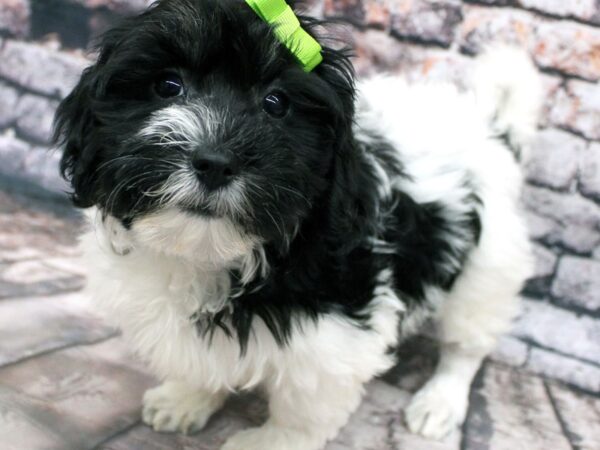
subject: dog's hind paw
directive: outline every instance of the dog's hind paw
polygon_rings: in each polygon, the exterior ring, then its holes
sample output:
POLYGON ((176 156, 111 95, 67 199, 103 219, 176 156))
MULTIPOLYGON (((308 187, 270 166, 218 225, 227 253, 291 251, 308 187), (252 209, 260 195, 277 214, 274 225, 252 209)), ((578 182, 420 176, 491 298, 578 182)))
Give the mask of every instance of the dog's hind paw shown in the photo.
POLYGON ((437 383, 433 380, 416 393, 405 411, 405 422, 412 433, 419 434, 427 438, 439 440, 451 434, 463 421, 467 407, 467 394, 457 387, 442 383, 437 383))
POLYGON ((226 397, 226 393, 211 393, 195 390, 182 383, 168 382, 146 392, 144 396, 142 417, 144 422, 158 432, 180 432, 186 434, 192 434, 201 430, 205 426, 212 414, 222 406, 226 397))

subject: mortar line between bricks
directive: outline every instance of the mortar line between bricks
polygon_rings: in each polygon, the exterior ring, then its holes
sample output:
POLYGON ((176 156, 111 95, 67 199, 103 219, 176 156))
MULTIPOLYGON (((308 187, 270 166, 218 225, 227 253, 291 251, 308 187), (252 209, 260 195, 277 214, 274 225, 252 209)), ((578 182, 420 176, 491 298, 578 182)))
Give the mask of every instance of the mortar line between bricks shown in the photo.
POLYGON ((109 336, 86 342, 71 343, 58 346, 54 348, 45 350, 4 364, 0 364, 0 371, 40 357, 46 356, 69 349, 80 347, 88 347, 101 344, 116 338, 121 335, 118 331, 114 331, 109 336))
MULTIPOLYGON (((566 387, 572 391, 583 396, 589 397, 600 400, 600 390, 598 392, 583 388, 580 386, 539 373, 527 368, 526 366, 515 366, 505 362, 497 360, 491 360, 487 358, 488 363, 510 370, 514 370, 525 373, 528 376, 540 378, 542 380, 560 384, 566 387)), ((529 361, 529 355, 531 348, 527 348, 528 355, 527 357, 529 361)), ((462 448, 459 450, 468 450, 462 448)))
MULTIPOLYGON (((592 310, 587 308, 574 305, 566 298, 556 297, 551 291, 553 282, 549 284, 550 291, 544 295, 535 296, 526 294, 522 297, 535 302, 549 304, 558 308, 559 309, 581 316, 591 318, 596 320, 600 320, 600 310, 592 310)), ((574 257, 587 260, 591 259, 592 255, 587 255, 568 253, 559 255, 559 260, 566 256, 569 257, 574 257)), ((558 267, 558 263, 553 274, 543 278, 547 278, 552 282, 556 279, 558 267)))
POLYGON ((394 444, 394 440, 393 437, 394 431, 395 417, 392 417, 387 421, 386 426, 387 430, 386 431, 386 435, 385 439, 388 446, 389 450, 397 450, 397 446, 394 444))
MULTIPOLYGON (((570 311, 576 314, 589 317, 596 319, 600 319, 600 310, 592 311, 585 308, 578 307, 571 304, 565 304, 569 301, 562 298, 556 297, 553 293, 553 287, 554 283, 557 278, 560 265, 564 257, 572 257, 572 253, 562 247, 558 247, 562 254, 557 254, 557 258, 553 268, 552 274, 548 275, 548 291, 546 297, 540 300, 550 300, 550 304, 565 310, 570 311)), ((574 256, 587 259, 592 258, 592 253, 587 254, 577 254, 574 256)))
MULTIPOLYGON (((512 371, 518 370, 514 366, 501 362, 491 361, 488 356, 481 365, 474 378, 469 390, 469 395, 466 414, 463 423, 459 428, 461 433, 459 446, 459 450, 469 450, 469 442, 467 429, 468 429, 470 420, 474 411, 474 405, 471 401, 471 397, 476 388, 477 381, 481 379, 482 387, 483 389, 485 386, 485 377, 491 364, 502 366, 507 368, 512 371)), ((490 450, 486 447, 480 450, 490 450)))
MULTIPOLYGON (((582 316, 588 317, 594 319, 600 319, 600 310, 592 310, 574 305, 566 303, 569 300, 554 296, 551 292, 548 296, 551 304, 560 308, 561 309, 571 312, 577 315, 582 316)), ((592 255, 585 257, 585 259, 590 259, 592 255)))
POLYGON ((585 359, 575 356, 567 354, 559 350, 549 347, 545 346, 530 338, 526 338, 511 334, 511 336, 532 347, 552 353, 575 361, 600 369, 600 363, 585 359))
POLYGON ((406 43, 416 45, 420 47, 425 48, 431 49, 432 47, 437 49, 450 50, 452 46, 452 43, 446 44, 431 39, 427 39, 414 35, 408 36, 404 36, 400 35, 392 29, 389 34, 391 36, 395 39, 402 43, 406 43))
POLYGON ((554 193, 566 195, 564 194, 570 194, 571 190, 567 187, 568 188, 560 188, 546 184, 543 182, 538 181, 529 179, 527 179, 526 184, 534 187, 539 188, 545 189, 553 192, 554 193))
MULTIPOLYGON (((532 238, 531 241, 540 245, 549 250, 553 251, 559 256, 567 256, 578 257, 588 259, 592 258, 592 252, 581 252, 567 246, 560 242, 556 242, 545 237, 541 237, 539 238, 532 238)), ((535 210, 531 210, 536 214, 541 217, 559 225, 564 226, 564 223, 555 219, 548 215, 545 215, 535 210)))
POLYGON ((582 185, 578 184, 577 189, 577 193, 580 195, 584 198, 591 201, 600 207, 600 196, 595 195, 591 194, 587 194, 581 190, 581 186, 582 185))
POLYGON ((91 450, 102 450, 103 446, 110 442, 112 440, 124 435, 138 426, 142 425, 142 420, 137 420, 137 421, 110 435, 91 448, 91 450))
POLYGON ((550 403, 552 407, 553 412, 558 422, 561 429, 563 435, 569 444, 572 450, 583 450, 572 441, 572 434, 570 431, 561 414, 556 401, 551 392, 548 385, 548 382, 544 380, 543 385, 547 396, 550 403))
POLYGON ((594 28, 598 28, 600 24, 585 20, 573 15, 567 15, 563 16, 544 11, 536 8, 519 5, 512 1, 510 4, 502 5, 486 3, 482 1, 474 0, 462 0, 462 3, 472 5, 488 8, 493 8, 501 10, 504 9, 513 9, 528 12, 546 19, 565 22, 572 22, 581 25, 583 25, 594 28))
POLYGON ((570 389, 570 390, 583 396, 592 397, 592 398, 600 400, 600 391, 592 391, 581 387, 575 384, 567 382, 563 380, 558 380, 542 376, 546 379, 548 379, 551 381, 560 383, 570 389))
POLYGON ((62 97, 59 93, 51 95, 31 88, 20 84, 3 76, 0 75, 0 82, 4 83, 16 90, 19 91, 19 95, 21 96, 25 94, 33 95, 44 98, 50 100, 61 101, 62 97))
POLYGON ((362 24, 357 21, 341 16, 327 16, 326 14, 325 19, 335 21, 342 25, 347 25, 356 29, 359 31, 374 30, 384 32, 398 41, 405 44, 409 44, 417 46, 420 48, 432 48, 447 50, 451 50, 452 44, 444 44, 434 40, 421 38, 417 36, 401 36, 390 27, 384 27, 366 24, 362 24))
MULTIPOLYGON (((469 450, 468 446, 467 437, 467 423, 470 417, 471 411, 471 407, 472 407, 470 399, 470 393, 469 395, 469 400, 467 408, 467 412, 464 420, 460 428, 461 436, 458 450, 469 450)), ((470 392, 471 392, 473 388, 471 385, 470 392)))
MULTIPOLYGON (((600 138, 595 139, 585 135, 584 133, 572 128, 565 125, 557 124, 550 124, 553 126, 558 129, 571 134, 575 136, 585 140, 591 143, 595 143, 600 142, 600 138)), ((596 83, 589 83, 592 84, 598 84, 596 83)))
POLYGON ((541 65, 534 61, 536 67, 538 71, 546 75, 562 78, 567 82, 570 81, 577 81, 594 85, 599 81, 595 80, 571 73, 561 71, 560 69, 541 65))

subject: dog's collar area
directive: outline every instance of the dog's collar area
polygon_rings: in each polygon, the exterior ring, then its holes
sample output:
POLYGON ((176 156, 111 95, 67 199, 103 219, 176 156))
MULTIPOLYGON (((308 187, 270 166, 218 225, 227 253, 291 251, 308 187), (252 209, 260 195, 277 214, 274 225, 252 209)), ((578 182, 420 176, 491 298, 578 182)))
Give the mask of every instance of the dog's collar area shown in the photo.
POLYGON ((302 28, 298 19, 291 7, 287 4, 285 0, 245 0, 247 4, 251 7, 260 18, 272 27, 275 34, 279 41, 286 46, 289 50, 296 58, 306 72, 310 72, 322 62, 322 46, 307 32, 302 28))

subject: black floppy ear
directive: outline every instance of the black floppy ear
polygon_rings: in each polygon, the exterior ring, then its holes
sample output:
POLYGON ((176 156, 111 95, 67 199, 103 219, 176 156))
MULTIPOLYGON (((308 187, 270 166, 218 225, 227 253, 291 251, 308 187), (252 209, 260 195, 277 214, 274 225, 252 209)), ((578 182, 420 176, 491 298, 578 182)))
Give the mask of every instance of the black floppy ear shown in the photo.
POLYGON ((341 145, 344 145, 344 140, 351 137, 351 135, 355 111, 355 77, 354 68, 350 60, 351 54, 349 49, 336 50, 324 46, 323 53, 323 62, 315 68, 314 72, 333 89, 337 97, 335 104, 330 105, 337 120, 335 132, 338 136, 337 142, 341 145))
POLYGON ((334 154, 331 175, 332 181, 329 193, 328 210, 331 235, 337 239, 336 247, 345 252, 350 252, 362 243, 365 236, 375 236, 377 232, 377 223, 372 219, 377 216, 375 211, 378 207, 377 184, 372 164, 365 160, 364 152, 354 138, 355 96, 354 71, 347 50, 336 50, 324 47, 323 56, 323 63, 315 69, 315 73, 332 87, 337 95, 338 101, 331 105, 336 119, 334 127, 334 154))
POLYGON ((92 186, 87 176, 97 151, 92 144, 94 131, 95 119, 93 111, 94 94, 97 88, 96 65, 94 65, 84 71, 77 85, 73 90, 60 104, 56 112, 54 128, 54 141, 64 149, 60 165, 61 174, 73 187, 72 200, 77 207, 91 207, 95 202, 92 186))
POLYGON ((62 101, 57 109, 54 120, 54 143, 62 148, 63 152, 60 164, 60 168, 63 178, 69 182, 73 188, 72 199, 75 205, 82 208, 93 206, 96 202, 91 168, 102 144, 101 139, 94 139, 99 123, 94 111, 106 90, 106 66, 110 57, 114 54, 115 43, 122 39, 123 30, 118 28, 109 31, 96 43, 95 48, 98 52, 98 59, 94 64, 84 70, 77 84, 69 95, 62 101))
POLYGON ((375 220, 379 201, 377 193, 376 177, 370 164, 365 160, 361 150, 353 143, 348 147, 335 155, 332 186, 330 194, 329 214, 329 220, 333 235, 339 237, 338 247, 348 253, 364 243, 365 236, 376 236, 378 231, 378 225, 375 220))

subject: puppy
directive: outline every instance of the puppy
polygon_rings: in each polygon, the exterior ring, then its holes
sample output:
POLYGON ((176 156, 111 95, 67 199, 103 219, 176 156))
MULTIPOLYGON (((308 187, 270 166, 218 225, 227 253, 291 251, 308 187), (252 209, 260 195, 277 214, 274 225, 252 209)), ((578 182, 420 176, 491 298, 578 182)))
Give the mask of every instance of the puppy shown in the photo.
MULTIPOLYGON (((269 26, 242 0, 161 0, 141 16, 130 18, 102 38, 98 61, 88 69, 57 112, 57 137, 65 147, 61 170, 72 185, 74 205, 87 209, 92 229, 82 237, 91 293, 123 331, 133 348, 165 383, 144 395, 143 420, 157 431, 199 431, 232 391, 263 387, 269 397, 270 418, 262 426, 233 435, 224 445, 223 450, 318 450, 334 437, 360 403, 365 383, 395 365, 394 350, 429 318, 437 323, 442 350, 439 367, 404 412, 410 431, 441 439, 464 420, 472 378, 517 310, 517 295, 531 268, 530 248, 518 205, 521 180, 518 158, 524 156, 535 129, 540 87, 531 63, 520 53, 503 48, 479 61, 470 92, 461 92, 449 85, 408 85, 397 77, 379 77, 355 85, 350 61, 344 52, 323 46, 321 63, 307 72, 269 26)), ((314 36, 321 22, 301 17, 302 28, 314 36)))

